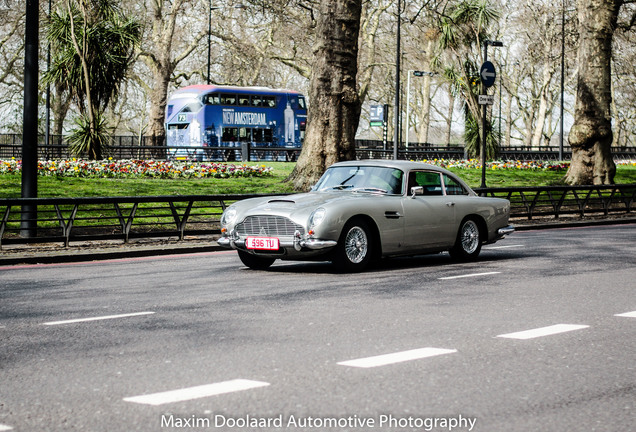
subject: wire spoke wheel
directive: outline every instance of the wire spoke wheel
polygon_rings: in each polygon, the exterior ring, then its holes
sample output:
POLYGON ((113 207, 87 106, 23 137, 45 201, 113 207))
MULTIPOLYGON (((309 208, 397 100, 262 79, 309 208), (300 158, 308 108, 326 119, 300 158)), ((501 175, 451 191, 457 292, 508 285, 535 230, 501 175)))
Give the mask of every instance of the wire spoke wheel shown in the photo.
POLYGON ((479 245, 480 241, 479 236, 479 230, 475 222, 469 219, 462 227, 461 236, 461 241, 462 249, 468 254, 473 254, 479 245))
POLYGON ((453 258, 460 261, 468 261, 475 260, 478 256, 480 252, 482 243, 482 235, 477 221, 470 219, 465 219, 460 226, 455 244, 449 251, 453 258))
POLYGON ((347 234, 345 241, 345 254, 351 263, 358 264, 364 260, 368 253, 368 240, 366 232, 361 228, 355 225, 347 234))

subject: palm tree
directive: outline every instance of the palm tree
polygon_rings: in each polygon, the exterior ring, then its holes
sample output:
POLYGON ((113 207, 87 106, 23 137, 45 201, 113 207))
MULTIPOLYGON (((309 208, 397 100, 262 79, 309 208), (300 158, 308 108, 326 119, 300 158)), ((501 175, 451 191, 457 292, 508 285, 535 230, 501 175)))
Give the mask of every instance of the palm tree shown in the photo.
MULTIPOLYGON (((491 5, 489 0, 461 0, 453 5, 445 16, 438 21, 438 53, 433 62, 437 69, 443 69, 443 76, 452 88, 454 93, 461 96, 464 101, 466 150, 472 157, 478 154, 480 106, 478 102, 478 96, 480 88, 479 66, 483 61, 480 48, 487 38, 487 31, 489 27, 499 16, 497 10, 491 5)), ((497 151, 498 141, 487 135, 487 143, 486 154, 488 158, 494 157, 497 151)), ((492 133, 492 128, 488 128, 488 133, 492 133)))
POLYGON ((120 86, 133 62, 135 47, 139 44, 141 35, 141 25, 139 21, 125 16, 114 0, 64 0, 62 6, 50 16, 47 35, 52 47, 53 56, 50 70, 45 76, 45 81, 61 84, 63 89, 71 94, 80 112, 76 130, 69 139, 72 151, 77 154, 87 153, 90 159, 101 159, 103 150, 110 134, 107 123, 104 119, 104 111, 117 96, 120 86))

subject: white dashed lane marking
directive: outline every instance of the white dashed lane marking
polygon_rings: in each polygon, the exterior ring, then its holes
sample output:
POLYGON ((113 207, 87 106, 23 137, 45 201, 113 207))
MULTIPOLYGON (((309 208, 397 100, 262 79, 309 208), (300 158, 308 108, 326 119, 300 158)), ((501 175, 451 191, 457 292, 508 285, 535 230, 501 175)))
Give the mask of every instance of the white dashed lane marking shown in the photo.
POLYGON ((228 381, 186 388, 170 391, 138 396, 124 398, 123 401, 157 406, 170 403, 186 401, 196 399, 218 395, 246 390, 270 385, 269 383, 242 379, 236 379, 228 381))
POLYGON ((427 347, 427 348, 416 349, 412 350, 358 359, 340 362, 338 363, 339 365, 363 368, 370 368, 419 359, 441 355, 453 353, 457 352, 457 350, 451 349, 444 349, 427 347))
POLYGON ((524 245, 516 244, 517 245, 512 245, 494 246, 484 247, 484 250, 506 249, 511 248, 519 248, 524 247, 524 245))
POLYGON ((590 327, 586 325, 558 324, 550 326, 513 333, 499 335, 496 337, 504 338, 519 339, 523 340, 558 334, 582 329, 590 327))
POLYGON ((1 424, 0 425, 0 432, 13 430, 13 428, 9 426, 1 424))
POLYGON ((437 278, 440 280, 449 280, 462 278, 475 277, 490 275, 499 274, 502 272, 485 272, 483 273, 477 273, 462 275, 445 277, 437 278))
POLYGON ((623 313, 619 314, 617 314, 614 316, 621 317, 636 318, 636 311, 632 311, 632 312, 623 313))
POLYGON ((75 323, 89 322, 94 321, 115 319, 122 318, 134 317, 154 314, 155 312, 146 311, 146 312, 131 313, 127 314, 113 315, 94 317, 76 319, 61 321, 48 322, 42 324, 48 326, 68 324, 75 323))

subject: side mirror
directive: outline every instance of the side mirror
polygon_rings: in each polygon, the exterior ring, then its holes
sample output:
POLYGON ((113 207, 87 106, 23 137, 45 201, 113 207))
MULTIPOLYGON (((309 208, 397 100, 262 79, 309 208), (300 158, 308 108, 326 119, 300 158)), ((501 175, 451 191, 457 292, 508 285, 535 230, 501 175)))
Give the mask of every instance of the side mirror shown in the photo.
POLYGON ((412 189, 410 190, 411 194, 411 198, 413 198, 418 195, 424 195, 424 187, 422 186, 415 186, 410 188, 412 189))

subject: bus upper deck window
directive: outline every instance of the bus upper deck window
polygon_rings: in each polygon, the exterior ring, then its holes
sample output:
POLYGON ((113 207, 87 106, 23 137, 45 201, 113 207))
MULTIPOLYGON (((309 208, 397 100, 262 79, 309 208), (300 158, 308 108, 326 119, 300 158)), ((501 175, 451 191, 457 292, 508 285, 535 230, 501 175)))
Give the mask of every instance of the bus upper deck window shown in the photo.
POLYGON ((204 103, 208 105, 220 105, 220 95, 218 94, 212 93, 214 94, 209 94, 204 97, 204 103))
POLYGON ((299 97, 298 100, 299 108, 305 110, 306 108, 305 99, 303 97, 299 97))
POLYGON ((193 102, 186 105, 182 108, 180 112, 184 113, 191 112, 195 113, 199 111, 202 107, 201 103, 197 101, 198 102, 193 102))
POLYGON ((255 107, 262 107, 263 105, 263 101, 261 96, 257 95, 253 95, 251 98, 252 106, 255 107))
POLYGON ((236 95, 232 94, 221 94, 221 105, 236 105, 237 99, 236 95))
POLYGON ((264 105, 263 106, 267 107, 272 108, 276 107, 276 97, 274 96, 263 96, 263 101, 264 105))
POLYGON ((241 106, 249 106, 250 104, 250 96, 248 95, 239 95, 238 98, 238 105, 241 106))

